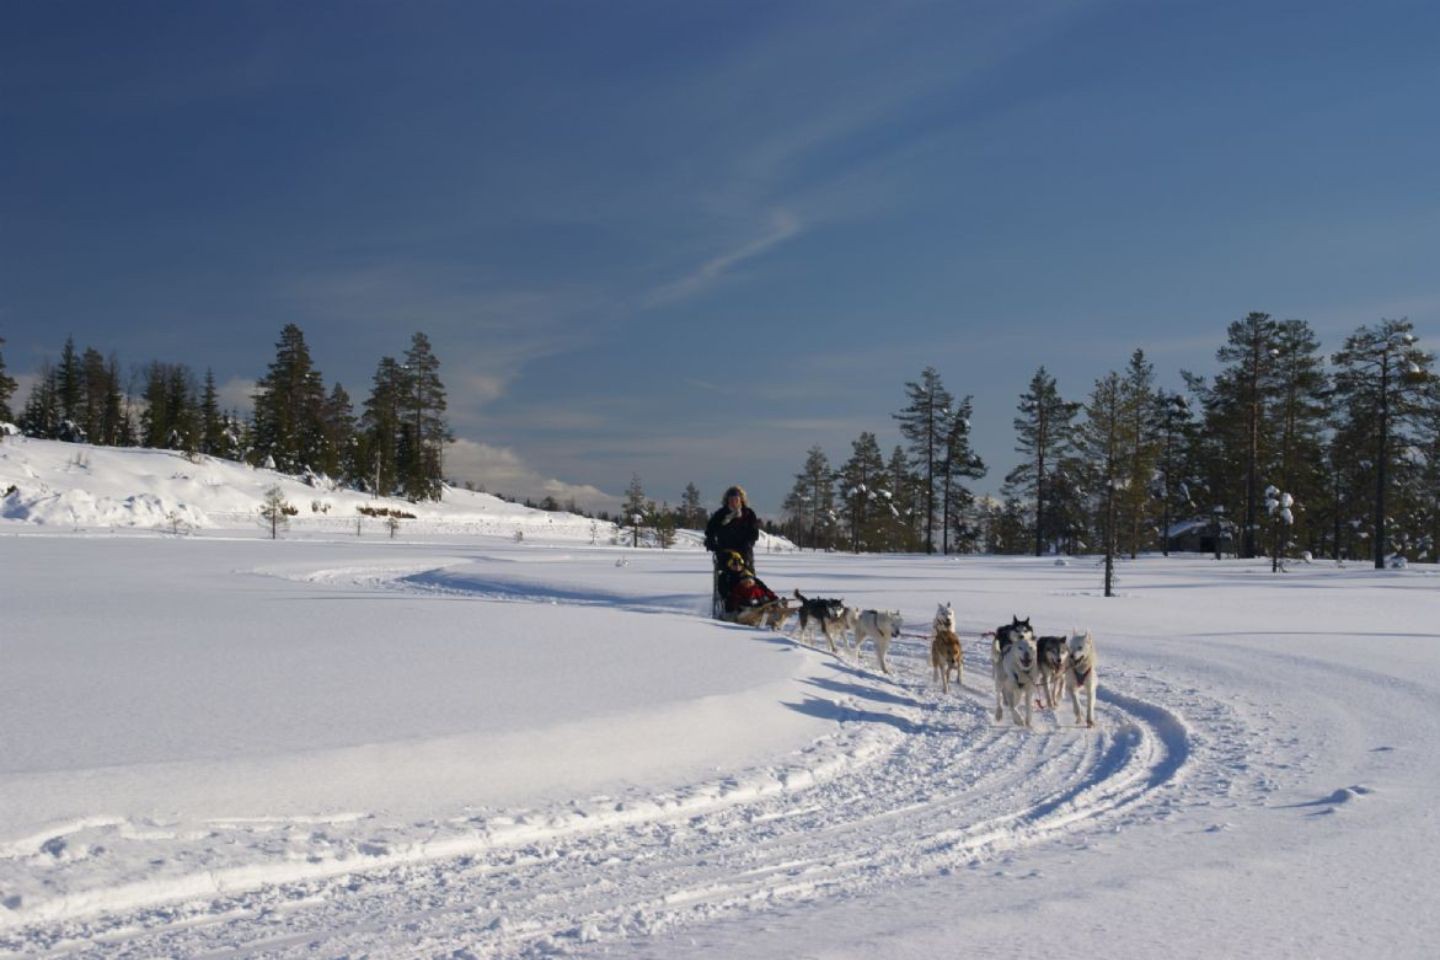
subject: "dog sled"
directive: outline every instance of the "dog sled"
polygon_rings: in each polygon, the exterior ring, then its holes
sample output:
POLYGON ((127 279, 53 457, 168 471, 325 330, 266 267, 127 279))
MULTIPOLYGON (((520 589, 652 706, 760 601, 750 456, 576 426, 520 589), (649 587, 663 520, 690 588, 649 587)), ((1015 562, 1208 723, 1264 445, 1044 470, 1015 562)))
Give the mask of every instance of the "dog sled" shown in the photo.
POLYGON ((720 551, 716 555, 712 579, 712 615, 714 619, 751 626, 758 626, 789 610, 785 602, 761 581, 746 564, 742 555, 734 551, 720 551))

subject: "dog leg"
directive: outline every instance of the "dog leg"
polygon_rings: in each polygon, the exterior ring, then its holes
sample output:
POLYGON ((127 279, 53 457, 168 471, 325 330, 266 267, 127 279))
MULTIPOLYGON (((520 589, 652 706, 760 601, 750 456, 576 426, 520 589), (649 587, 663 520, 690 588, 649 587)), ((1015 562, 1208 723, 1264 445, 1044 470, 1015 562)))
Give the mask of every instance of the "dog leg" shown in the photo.
POLYGON ((1080 706, 1077 690, 1078 685, 1072 676, 1066 676, 1066 687, 1073 707, 1075 722, 1077 726, 1085 719, 1080 706))

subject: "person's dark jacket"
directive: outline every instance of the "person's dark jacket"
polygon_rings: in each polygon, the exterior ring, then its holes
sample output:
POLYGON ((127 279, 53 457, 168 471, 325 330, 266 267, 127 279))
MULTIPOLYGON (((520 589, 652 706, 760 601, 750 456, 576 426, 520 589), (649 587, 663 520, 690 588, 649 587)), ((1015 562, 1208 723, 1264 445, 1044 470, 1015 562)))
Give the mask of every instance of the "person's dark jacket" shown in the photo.
POLYGON ((722 507, 711 516, 706 527, 704 544, 706 549, 722 556, 725 551, 732 550, 741 554, 745 559, 747 567, 753 570, 753 548, 759 537, 760 525, 758 517, 748 506, 743 506, 736 516, 726 507, 722 507))

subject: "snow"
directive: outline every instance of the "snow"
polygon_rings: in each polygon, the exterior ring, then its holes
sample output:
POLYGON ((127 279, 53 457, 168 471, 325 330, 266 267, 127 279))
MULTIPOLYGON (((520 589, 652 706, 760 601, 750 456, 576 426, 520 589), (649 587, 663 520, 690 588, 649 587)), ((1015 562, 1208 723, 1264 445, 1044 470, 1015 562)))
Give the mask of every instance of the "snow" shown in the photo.
POLYGON ((89 466, 64 469, 75 446, 0 442, 0 490, 17 483, 0 524, 0 956, 891 958, 1097 951, 1114 958, 1428 956, 1436 933, 1429 869, 1440 848, 1433 797, 1440 780, 1436 567, 1376 570, 1319 561, 1272 575, 1268 562, 1146 557, 1119 565, 1119 597, 1106 599, 1092 559, 757 554, 770 585, 902 612, 907 631, 890 649, 894 678, 879 674, 871 649, 861 661, 708 618, 708 558, 692 545, 665 551, 592 544, 589 526, 482 499, 436 508, 398 539, 312 524, 273 542, 248 518, 271 474, 236 489, 172 455, 85 447, 89 466), (1090 627, 1100 652, 1098 727, 1077 726, 1069 708, 1038 712, 1033 731, 996 723, 982 632, 1027 615, 1042 634, 1090 627), (925 631, 938 603, 953 601, 966 656, 965 686, 945 697, 931 678, 925 631), (145 495, 166 510, 193 509, 199 532, 177 538, 142 521, 145 495))

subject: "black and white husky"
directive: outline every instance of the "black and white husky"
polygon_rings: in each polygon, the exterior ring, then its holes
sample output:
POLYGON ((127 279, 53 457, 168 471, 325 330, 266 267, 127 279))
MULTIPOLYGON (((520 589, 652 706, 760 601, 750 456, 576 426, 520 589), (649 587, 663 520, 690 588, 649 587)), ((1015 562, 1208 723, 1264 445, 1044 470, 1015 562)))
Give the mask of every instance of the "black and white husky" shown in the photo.
POLYGON ((1034 633, 1028 617, 1023 620, 1017 617, 1012 616, 1012 623, 995 628, 991 651, 992 659, 992 665, 998 662, 1014 641, 1022 636, 1028 637, 1033 643, 1034 633))
POLYGON ((834 640, 837 634, 844 640, 845 622, 843 601, 839 599, 815 598, 806 598, 797 588, 793 593, 800 602, 798 613, 799 621, 796 637, 801 640, 807 642, 812 623, 817 626, 827 639, 831 652, 838 656, 839 651, 834 640))

